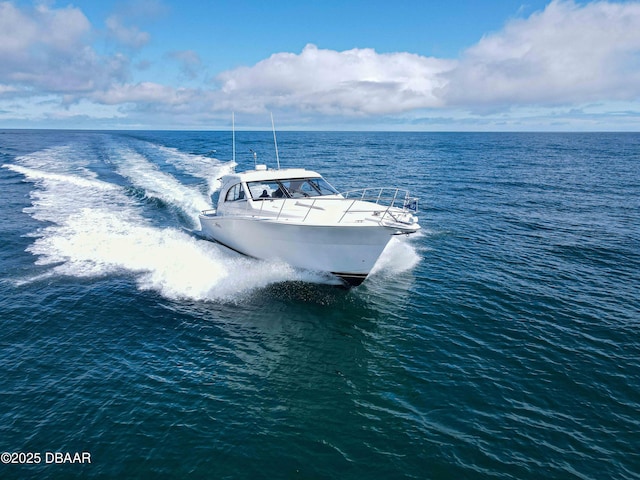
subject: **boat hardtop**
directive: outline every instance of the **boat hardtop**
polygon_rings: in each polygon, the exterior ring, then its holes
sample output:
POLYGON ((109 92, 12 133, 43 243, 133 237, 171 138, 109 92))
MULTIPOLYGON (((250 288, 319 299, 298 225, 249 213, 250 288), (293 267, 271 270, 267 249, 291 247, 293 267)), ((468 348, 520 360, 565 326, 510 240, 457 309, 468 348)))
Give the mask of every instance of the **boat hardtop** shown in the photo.
POLYGON ((249 170, 242 172, 236 172, 228 174, 222 177, 223 184, 235 179, 246 182, 265 180, 271 180, 295 178, 322 178, 319 173, 302 168, 269 169, 264 165, 257 165, 254 170, 249 170))

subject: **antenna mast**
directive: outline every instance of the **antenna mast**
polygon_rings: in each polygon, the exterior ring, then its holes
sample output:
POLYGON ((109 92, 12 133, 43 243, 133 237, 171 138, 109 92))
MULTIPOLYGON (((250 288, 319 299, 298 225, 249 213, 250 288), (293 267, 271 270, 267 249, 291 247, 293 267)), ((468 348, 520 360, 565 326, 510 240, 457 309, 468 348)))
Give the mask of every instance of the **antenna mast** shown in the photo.
POLYGON ((235 116, 233 111, 232 113, 232 159, 234 164, 236 159, 235 132, 235 116))
POLYGON ((277 164, 278 171, 280 169, 280 165, 279 158, 277 142, 275 128, 274 124, 273 115, 271 111, 271 118, 272 126, 274 141, 277 164))

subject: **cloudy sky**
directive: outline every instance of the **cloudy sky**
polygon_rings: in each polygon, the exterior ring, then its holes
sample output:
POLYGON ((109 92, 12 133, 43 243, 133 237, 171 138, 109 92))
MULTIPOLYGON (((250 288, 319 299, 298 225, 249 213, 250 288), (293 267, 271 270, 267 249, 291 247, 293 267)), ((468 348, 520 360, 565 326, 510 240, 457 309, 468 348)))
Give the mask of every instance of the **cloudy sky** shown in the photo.
POLYGON ((636 131, 640 130, 640 1, 579 1, 498 0, 494 2, 425 0, 325 0, 233 1, 150 0, 0 1, 0 128, 180 129, 227 129, 233 111, 238 124, 248 128, 269 127, 271 111, 279 129, 356 130, 490 131, 636 131))

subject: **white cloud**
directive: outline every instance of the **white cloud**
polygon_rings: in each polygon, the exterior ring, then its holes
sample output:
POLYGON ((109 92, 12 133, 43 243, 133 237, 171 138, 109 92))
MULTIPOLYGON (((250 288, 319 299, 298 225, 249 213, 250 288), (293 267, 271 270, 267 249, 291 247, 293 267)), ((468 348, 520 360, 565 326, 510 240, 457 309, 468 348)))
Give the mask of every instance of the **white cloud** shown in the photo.
POLYGON ((25 50, 35 45, 46 45, 50 51, 59 52, 69 52, 90 30, 90 23, 80 10, 70 7, 54 10, 49 9, 46 5, 40 5, 27 12, 23 12, 10 2, 0 2, 0 54, 5 58, 14 58, 27 54, 25 50))
POLYGON ((487 35, 464 53, 457 68, 446 75, 448 82, 442 93, 447 104, 471 107, 476 106, 554 104, 608 100, 634 99, 640 97, 640 4, 598 2, 582 5, 569 1, 553 1, 544 10, 525 19, 512 20, 499 32, 487 35))
POLYGON ((189 79, 193 79, 197 77, 202 65, 202 61, 196 51, 190 50, 185 50, 181 51, 174 51, 166 53, 166 58, 174 60, 178 62, 184 76, 189 79))
POLYGON ((0 2, 0 58, 4 61, 20 61, 30 54, 30 50, 36 46, 49 52, 62 53, 67 53, 73 50, 86 36, 90 31, 90 23, 80 10, 70 7, 51 11, 46 5, 41 5, 27 12, 23 12, 10 2, 0 2))
POLYGON ((164 105, 179 105, 192 101, 196 91, 189 89, 177 89, 173 87, 151 82, 141 82, 136 84, 131 84, 125 83, 112 85, 107 89, 103 91, 97 91, 89 95, 91 99, 101 104, 112 105, 131 103, 141 103, 145 104, 152 103, 164 105))
POLYGON ((0 82, 20 93, 31 92, 36 95, 44 93, 57 93, 64 94, 88 92, 96 88, 102 88, 114 79, 125 80, 128 70, 128 60, 125 56, 118 54, 108 57, 100 57, 88 44, 92 33, 90 22, 79 9, 72 7, 52 9, 44 5, 39 5, 33 9, 19 9, 11 2, 1 2, 0 7, 0 82))
POLYGON ((528 105, 544 106, 601 101, 632 100, 640 97, 640 3, 620 3, 598 2, 580 5, 572 1, 554 0, 543 10, 528 17, 509 21, 502 30, 485 36, 456 60, 431 58, 408 53, 378 53, 371 49, 356 49, 340 52, 307 45, 300 54, 278 53, 250 67, 244 67, 221 73, 217 78, 220 88, 218 105, 253 112, 282 108, 328 115, 376 116, 428 109, 459 108, 487 113, 528 105))
POLYGON ((273 107, 292 108, 326 114, 343 114, 374 115, 441 106, 441 102, 432 92, 443 85, 439 75, 452 67, 451 61, 425 57, 408 53, 390 53, 380 54, 371 49, 354 49, 342 52, 320 49, 313 45, 307 45, 300 54, 286 53, 275 54, 252 67, 244 67, 221 73, 217 78, 220 85, 220 94, 238 109, 257 110, 273 107))
POLYGON ((149 42, 150 36, 147 32, 143 32, 134 26, 125 26, 120 16, 116 15, 112 15, 106 19, 105 23, 110 37, 114 39, 118 42, 127 47, 137 49, 141 48, 149 42))
POLYGON ((13 94, 19 92, 19 89, 13 86, 0 84, 0 97, 4 94, 13 94))

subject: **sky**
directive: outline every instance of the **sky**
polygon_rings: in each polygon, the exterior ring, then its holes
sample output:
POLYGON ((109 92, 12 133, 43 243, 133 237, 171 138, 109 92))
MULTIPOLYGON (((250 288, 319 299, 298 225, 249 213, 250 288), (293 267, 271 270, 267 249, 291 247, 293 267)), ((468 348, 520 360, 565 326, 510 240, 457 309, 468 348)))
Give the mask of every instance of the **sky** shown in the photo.
POLYGON ((0 128, 51 128, 208 130, 229 129, 233 112, 238 129, 269 129, 272 113, 278 129, 311 130, 460 131, 640 131, 640 1, 511 0, 481 1, 369 0, 278 0, 193 1, 189 0, 112 0, 40 1, 0 0, 0 128))

